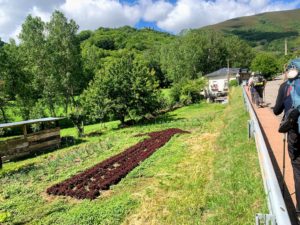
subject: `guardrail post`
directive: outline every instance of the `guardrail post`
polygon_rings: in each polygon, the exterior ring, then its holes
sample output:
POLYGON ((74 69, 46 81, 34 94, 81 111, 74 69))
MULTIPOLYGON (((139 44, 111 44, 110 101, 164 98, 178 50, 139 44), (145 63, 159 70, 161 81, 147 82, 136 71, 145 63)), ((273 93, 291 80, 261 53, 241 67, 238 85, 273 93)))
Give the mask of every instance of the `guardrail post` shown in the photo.
POLYGON ((275 225, 277 224, 275 220, 275 216, 270 214, 256 214, 256 225, 275 225))
POLYGON ((254 137, 254 125, 252 120, 248 120, 248 138, 250 139, 254 137))

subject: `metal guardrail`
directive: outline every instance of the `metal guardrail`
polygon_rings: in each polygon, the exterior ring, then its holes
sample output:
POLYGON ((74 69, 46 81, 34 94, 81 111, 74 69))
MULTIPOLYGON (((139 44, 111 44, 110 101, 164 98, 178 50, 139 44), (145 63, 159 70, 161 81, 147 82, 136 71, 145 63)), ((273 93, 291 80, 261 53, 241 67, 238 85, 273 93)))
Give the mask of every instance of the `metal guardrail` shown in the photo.
POLYGON ((281 191, 269 154, 267 149, 266 144, 259 125, 258 120, 246 93, 243 88, 243 94, 246 108, 250 115, 251 120, 249 122, 249 137, 254 137, 255 139, 263 180, 265 190, 268 202, 269 214, 256 214, 256 225, 264 224, 273 225, 291 225, 291 222, 288 213, 281 191))

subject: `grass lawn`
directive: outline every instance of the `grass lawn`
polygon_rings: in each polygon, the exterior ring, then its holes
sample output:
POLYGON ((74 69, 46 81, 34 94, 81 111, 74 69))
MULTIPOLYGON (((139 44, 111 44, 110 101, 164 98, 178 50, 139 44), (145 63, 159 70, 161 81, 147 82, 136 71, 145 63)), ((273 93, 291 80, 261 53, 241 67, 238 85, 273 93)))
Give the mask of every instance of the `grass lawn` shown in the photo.
MULTIPOLYGON (((85 127, 86 133, 98 131, 103 133, 99 136, 84 138, 80 144, 29 159, 17 162, 6 163, 0 173, 0 224, 153 224, 254 224, 256 212, 266 212, 266 204, 254 140, 247 140, 247 122, 248 116, 244 109, 241 89, 233 89, 230 104, 226 106, 218 104, 209 104, 203 103, 181 108, 166 115, 149 124, 133 126, 128 128, 118 129, 118 122, 112 122, 104 124, 98 124, 85 127), (136 134, 162 130, 168 128, 180 128, 192 133, 175 135, 170 141, 132 171, 118 184, 112 187, 95 200, 77 200, 67 197, 48 196, 45 192, 47 188, 120 152, 146 137, 134 137, 136 134)), ((76 134, 75 128, 62 130, 64 136, 76 134)))

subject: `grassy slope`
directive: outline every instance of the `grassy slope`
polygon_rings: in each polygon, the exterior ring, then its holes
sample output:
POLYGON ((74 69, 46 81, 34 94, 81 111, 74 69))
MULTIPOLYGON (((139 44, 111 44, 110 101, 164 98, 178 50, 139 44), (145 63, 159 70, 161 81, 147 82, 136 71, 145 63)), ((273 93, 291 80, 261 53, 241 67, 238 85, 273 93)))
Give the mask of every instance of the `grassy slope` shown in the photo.
MULTIPOLYGON (((100 137, 86 138, 84 143, 20 162, 5 164, 0 179, 0 223, 59 224, 210 224, 253 224, 255 213, 265 211, 264 195, 254 142, 247 140, 246 122, 248 117, 243 108, 240 90, 235 90, 231 103, 228 107, 216 104, 209 104, 194 105, 177 110, 151 124, 132 127, 124 129, 116 129, 118 123, 114 122, 102 126, 96 125, 87 128, 88 132, 98 130, 104 131, 100 137), (191 132, 191 134, 177 135, 138 167, 133 170, 128 176, 96 200, 92 201, 79 201, 68 198, 56 197, 49 197, 44 193, 47 187, 91 166, 102 160, 119 152, 143 139, 145 137, 132 137, 136 134, 165 129, 171 127, 177 127, 191 132)), ((62 131, 66 134, 76 133, 74 128, 62 131)))
POLYGON ((251 16, 242 17, 233 19, 220 23, 202 28, 200 29, 212 29, 229 33, 235 34, 245 40, 249 41, 254 46, 264 46, 264 48, 271 50, 284 52, 284 38, 289 38, 289 48, 299 47, 295 45, 299 42, 300 22, 300 9, 295 10, 281 11, 264 13, 251 16))

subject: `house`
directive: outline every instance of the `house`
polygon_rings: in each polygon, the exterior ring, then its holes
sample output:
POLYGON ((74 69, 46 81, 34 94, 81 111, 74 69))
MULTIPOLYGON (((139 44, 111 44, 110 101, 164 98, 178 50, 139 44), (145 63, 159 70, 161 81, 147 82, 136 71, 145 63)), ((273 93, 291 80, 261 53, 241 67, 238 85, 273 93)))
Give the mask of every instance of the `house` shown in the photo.
POLYGON ((208 91, 210 95, 217 96, 223 96, 227 94, 228 88, 228 79, 231 80, 237 80, 240 85, 244 80, 248 80, 250 76, 250 72, 246 69, 234 68, 222 68, 220 69, 204 76, 208 79, 209 83, 208 91))

